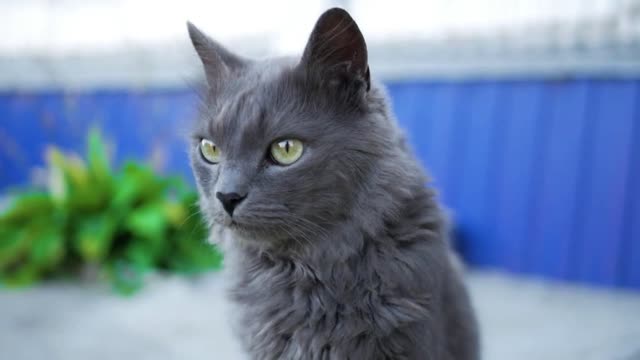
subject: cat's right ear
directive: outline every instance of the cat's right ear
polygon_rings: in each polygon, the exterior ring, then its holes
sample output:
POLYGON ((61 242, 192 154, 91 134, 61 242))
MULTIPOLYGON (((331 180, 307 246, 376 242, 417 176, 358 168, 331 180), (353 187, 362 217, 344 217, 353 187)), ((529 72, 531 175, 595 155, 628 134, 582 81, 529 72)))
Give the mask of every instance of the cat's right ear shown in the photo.
POLYGON ((189 36, 196 51, 203 64, 207 82, 211 91, 217 90, 226 79, 236 70, 244 66, 245 62, 242 58, 230 52, 221 45, 212 39, 190 22, 187 22, 189 36))
POLYGON ((357 25, 348 12, 340 8, 332 8, 323 13, 318 20, 310 36, 302 57, 301 65, 313 71, 318 71, 329 78, 339 78, 344 79, 354 84, 361 85, 368 91, 370 87, 370 77, 367 56, 367 48, 364 38, 357 25))

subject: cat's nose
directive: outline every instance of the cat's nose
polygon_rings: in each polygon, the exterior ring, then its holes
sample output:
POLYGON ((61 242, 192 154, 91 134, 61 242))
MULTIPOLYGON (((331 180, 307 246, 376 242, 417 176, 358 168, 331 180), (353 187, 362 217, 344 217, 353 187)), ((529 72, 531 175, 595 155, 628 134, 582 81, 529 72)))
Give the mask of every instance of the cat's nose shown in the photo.
POLYGON ((242 202, 246 198, 246 194, 242 195, 235 192, 227 193, 216 192, 216 196, 218 200, 222 203, 224 209, 231 217, 234 211, 238 204, 242 202))

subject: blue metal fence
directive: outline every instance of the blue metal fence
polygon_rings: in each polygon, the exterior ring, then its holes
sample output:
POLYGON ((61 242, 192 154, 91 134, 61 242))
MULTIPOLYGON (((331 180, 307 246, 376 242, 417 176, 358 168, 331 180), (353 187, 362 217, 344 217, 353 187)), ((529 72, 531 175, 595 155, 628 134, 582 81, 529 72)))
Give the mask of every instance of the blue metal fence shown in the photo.
MULTIPOLYGON (((446 204, 454 212, 458 245, 469 263, 559 279, 640 289, 640 80, 577 79, 573 80, 394 82, 388 84, 395 111, 421 159, 430 170, 446 204)), ((82 153, 86 131, 94 123, 117 145, 115 157, 118 163, 128 157, 164 159, 164 169, 190 176, 181 134, 194 116, 195 95, 190 90, 151 90, 143 92, 109 91, 76 94, 48 93, 0 95, 0 189, 27 182, 30 167, 42 163, 44 146, 53 144, 82 153)))

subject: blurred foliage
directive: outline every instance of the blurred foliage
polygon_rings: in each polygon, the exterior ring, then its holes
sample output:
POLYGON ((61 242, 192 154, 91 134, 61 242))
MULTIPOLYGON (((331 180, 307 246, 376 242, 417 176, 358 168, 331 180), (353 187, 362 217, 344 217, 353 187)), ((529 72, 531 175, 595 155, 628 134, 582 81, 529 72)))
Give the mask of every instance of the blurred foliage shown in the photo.
POLYGON ((58 276, 77 276, 89 269, 98 270, 99 275, 109 280, 117 291, 126 294, 133 293, 143 285, 144 276, 152 270, 193 274, 220 267, 222 258, 219 252, 205 241, 207 234, 196 205, 197 195, 188 189, 179 178, 162 178, 145 166, 132 162, 126 163, 120 171, 111 170, 103 141, 96 130, 89 134, 87 163, 76 157, 63 155, 59 150, 53 148, 48 151, 49 182, 48 191, 26 190, 13 197, 9 208, 0 215, 0 283, 6 286, 25 286, 41 280, 58 276))

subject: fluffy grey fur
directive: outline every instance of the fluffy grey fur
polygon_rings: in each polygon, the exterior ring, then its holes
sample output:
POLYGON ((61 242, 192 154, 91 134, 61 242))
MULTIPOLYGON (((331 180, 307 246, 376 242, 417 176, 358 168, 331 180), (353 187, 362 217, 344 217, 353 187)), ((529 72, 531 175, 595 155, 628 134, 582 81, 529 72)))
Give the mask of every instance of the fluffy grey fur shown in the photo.
POLYGON ((190 157, 200 193, 200 207, 210 222, 212 238, 223 246, 227 270, 234 278, 231 294, 240 311, 238 335, 253 359, 423 359, 464 360, 480 358, 475 318, 464 285, 449 256, 444 218, 427 178, 412 155, 390 111, 384 91, 369 79, 366 45, 357 25, 343 9, 332 9, 320 16, 301 59, 247 60, 232 54, 189 23, 190 37, 204 65, 208 87, 203 103, 203 114, 194 133, 190 157), (305 146, 301 159, 290 166, 279 166, 268 159, 269 144, 288 137, 302 140, 305 146), (197 145, 204 138, 212 141, 221 149, 222 159, 217 165, 205 162, 197 145), (217 192, 247 195, 230 217, 216 197, 217 192))

